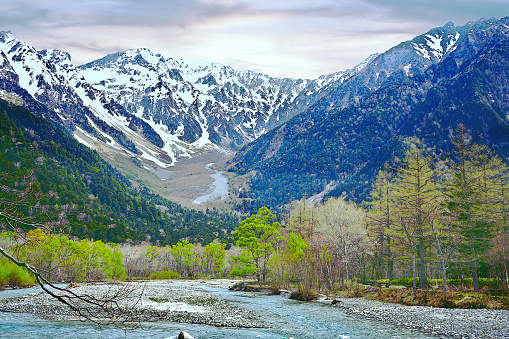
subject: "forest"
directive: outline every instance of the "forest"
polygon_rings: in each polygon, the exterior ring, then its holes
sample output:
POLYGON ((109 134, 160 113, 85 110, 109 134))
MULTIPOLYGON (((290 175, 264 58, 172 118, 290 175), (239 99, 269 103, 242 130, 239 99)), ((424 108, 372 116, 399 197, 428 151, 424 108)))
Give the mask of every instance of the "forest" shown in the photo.
POLYGON ((360 204, 370 192, 377 171, 387 162, 394 168, 393 159, 404 157, 406 139, 415 136, 440 150, 450 152, 453 148, 450 137, 460 123, 467 127, 474 142, 485 144, 504 158, 509 157, 507 138, 509 127, 507 120, 506 89, 509 76, 507 41, 477 60, 466 62, 457 67, 453 56, 431 67, 424 72, 401 78, 395 73, 391 82, 371 93, 357 103, 343 108, 332 108, 328 107, 337 99, 332 93, 285 123, 269 131, 253 142, 246 145, 236 153, 231 163, 230 170, 241 175, 254 173, 247 196, 253 199, 254 214, 261 205, 279 212, 279 207, 305 195, 311 196, 322 192, 329 183, 334 182, 335 188, 326 195, 333 197, 343 196, 360 204))
POLYGON ((228 230, 232 230, 238 220, 230 215, 212 211, 208 214, 189 209, 154 194, 144 188, 134 189, 130 182, 105 161, 94 151, 79 143, 71 136, 50 122, 34 115, 25 108, 14 106, 0 99, 0 163, 1 183, 7 188, 12 189, 18 178, 30 177, 35 181, 34 186, 45 198, 41 202, 59 205, 60 212, 65 212, 69 236, 101 240, 105 242, 121 243, 126 241, 141 242, 150 238, 152 242, 162 244, 175 244, 183 237, 195 242, 208 243, 217 238, 228 242, 228 230))
MULTIPOLYGON (((507 293, 509 278, 509 235, 508 231, 509 167, 485 145, 473 143, 466 127, 460 124, 451 140, 455 148, 450 152, 439 152, 415 137, 406 140, 406 154, 392 166, 386 165, 379 171, 370 193, 362 204, 340 198, 331 198, 313 207, 304 198, 288 206, 286 212, 277 216, 266 207, 245 218, 232 233, 230 242, 216 240, 208 243, 192 242, 185 239, 163 246, 148 242, 113 244, 47 234, 42 231, 31 230, 21 239, 9 233, 3 233, 2 245, 23 260, 36 257, 53 258, 35 266, 55 281, 91 281, 109 279, 217 278, 224 277, 254 279, 258 285, 277 291, 281 289, 295 290, 299 298, 308 299, 320 294, 358 288, 362 284, 386 285, 391 284, 407 286, 415 296, 420 291, 434 290, 439 291, 465 290, 507 293), (108 263, 104 272, 97 272, 98 262, 108 263), (57 255, 46 254, 47 248, 54 248, 57 255), (20 242, 31 244, 37 242, 38 246, 20 246, 20 242)), ((0 281, 8 285, 9 272, 0 272, 0 281)), ((22 281, 23 272, 20 268, 18 273, 10 275, 22 281)))

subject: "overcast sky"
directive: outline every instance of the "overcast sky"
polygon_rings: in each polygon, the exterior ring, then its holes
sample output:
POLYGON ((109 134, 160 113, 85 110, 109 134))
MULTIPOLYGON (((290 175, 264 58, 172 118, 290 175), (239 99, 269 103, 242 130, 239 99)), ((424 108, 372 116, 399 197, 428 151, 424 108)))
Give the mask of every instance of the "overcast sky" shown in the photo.
POLYGON ((224 63, 238 70, 249 69, 279 77, 310 78, 351 68, 373 53, 382 52, 399 43, 450 21, 460 25, 486 17, 500 18, 509 15, 509 0, 263 0, 0 0, 0 30, 11 30, 15 37, 39 49, 55 48, 69 52, 75 65, 86 63, 111 53, 134 48, 145 47, 169 57, 224 63))

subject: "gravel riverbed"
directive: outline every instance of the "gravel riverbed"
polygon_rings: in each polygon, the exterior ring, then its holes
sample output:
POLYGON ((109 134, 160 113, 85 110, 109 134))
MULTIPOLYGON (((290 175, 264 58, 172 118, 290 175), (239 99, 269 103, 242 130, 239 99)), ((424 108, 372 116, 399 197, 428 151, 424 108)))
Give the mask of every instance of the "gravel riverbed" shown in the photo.
MULTIPOLYGON (((152 282, 147 283, 115 284, 84 284, 80 286, 71 288, 72 292, 81 295, 88 295, 100 297, 107 296, 112 296, 120 292, 126 294, 120 299, 121 306, 128 306, 129 315, 140 322, 168 321, 182 323, 204 324, 223 327, 257 328, 266 327, 264 323, 256 318, 254 312, 242 309, 225 300, 217 298, 208 293, 199 290, 200 282, 183 284, 166 281, 152 282), (132 291, 130 294, 125 291, 132 291)), ((79 318, 68 309, 70 308, 43 292, 39 292, 19 297, 0 300, 0 312, 28 313, 35 314, 45 318, 57 320, 66 320, 79 318)), ((225 289, 229 286, 226 281, 221 283, 225 289)))
MULTIPOLYGON (((226 289, 235 282, 227 280, 215 280, 206 282, 192 281, 153 281, 145 283, 119 284, 85 284, 71 289, 74 293, 99 296, 112 295, 118 292, 120 287, 124 292, 126 286, 134 292, 122 298, 123 305, 130 305, 130 315, 137 320, 143 322, 167 321, 180 323, 203 324, 221 327, 252 328, 266 328, 278 325, 264 320, 263 309, 255 312, 241 308, 232 302, 219 298, 201 290, 202 285, 207 284, 226 289)), ((451 338, 474 339, 509 339, 509 311, 478 309, 448 309, 420 306, 407 306, 357 298, 340 298, 338 303, 327 307, 341 307, 346 313, 367 319, 415 329, 415 330, 451 338)), ((0 300, 0 312, 29 313, 56 320, 67 320, 76 318, 67 307, 45 293, 40 292, 23 296, 0 300)), ((328 304, 331 300, 321 301, 328 304)))
POLYGON ((420 331, 454 338, 477 339, 500 339, 509 338, 509 311, 503 310, 471 309, 449 309, 424 306, 406 306, 398 304, 387 303, 359 298, 341 298, 339 302, 332 307, 339 307, 344 308, 347 313, 362 316, 368 319, 372 319, 397 325, 413 328, 420 331))

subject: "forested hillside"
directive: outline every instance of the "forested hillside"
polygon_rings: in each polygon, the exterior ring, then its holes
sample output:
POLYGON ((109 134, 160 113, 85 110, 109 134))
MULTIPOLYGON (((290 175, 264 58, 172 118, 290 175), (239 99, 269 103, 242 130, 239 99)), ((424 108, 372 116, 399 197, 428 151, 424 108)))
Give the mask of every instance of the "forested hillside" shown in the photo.
MULTIPOLYGON (((136 191, 129 186, 129 182, 99 157, 97 153, 82 145, 62 130, 43 118, 39 118, 25 109, 0 99, 0 173, 24 175, 33 172, 41 192, 52 195, 61 209, 66 211, 70 235, 80 238, 90 238, 109 242, 140 241, 147 240, 164 245, 177 243, 181 238, 188 238, 194 242, 208 243, 217 238, 224 240, 228 238, 229 232, 235 225, 235 221, 224 218, 220 219, 192 210, 186 209, 177 204, 152 194, 146 190, 136 191)), ((16 183, 6 177, 3 184, 12 186, 16 183)))
POLYGON ((509 30, 505 24, 509 19, 504 19, 486 29, 471 32, 466 39, 459 41, 456 49, 438 63, 410 77, 397 79, 369 95, 358 104, 342 109, 330 109, 331 98, 322 100, 307 111, 242 149, 233 160, 231 169, 241 174, 252 173, 251 190, 248 196, 272 207, 321 192, 330 182, 337 186, 329 195, 336 196, 344 195, 359 201, 365 197, 370 188, 376 173, 382 165, 404 155, 406 137, 416 136, 424 140, 426 144, 446 151, 450 149, 450 137, 458 124, 462 123, 470 130, 474 141, 485 143, 504 157, 508 156, 509 121, 507 117, 509 85, 507 81, 509 73, 509 30))

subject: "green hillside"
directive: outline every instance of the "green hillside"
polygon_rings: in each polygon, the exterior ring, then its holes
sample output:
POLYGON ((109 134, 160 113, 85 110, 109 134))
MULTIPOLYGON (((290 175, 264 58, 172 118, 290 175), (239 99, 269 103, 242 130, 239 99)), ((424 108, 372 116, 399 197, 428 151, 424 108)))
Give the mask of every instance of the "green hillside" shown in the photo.
POLYGON ((434 66, 409 78, 401 79, 377 90, 355 105, 342 109, 329 109, 333 97, 324 98, 307 111, 268 133, 240 150, 232 162, 231 170, 241 174, 254 173, 251 182, 251 190, 247 195, 260 203, 274 208, 305 196, 310 196, 320 192, 332 181, 337 187, 329 194, 333 196, 345 196, 358 201, 362 201, 370 189, 375 175, 382 165, 402 157, 406 146, 405 139, 415 135, 438 150, 450 150, 450 137, 459 123, 466 125, 474 141, 486 144, 504 157, 509 156, 509 120, 506 115, 509 108, 509 39, 495 27, 466 39, 456 51, 434 66))
POLYGON ((108 242, 139 241, 148 240, 161 245, 177 243, 181 238, 187 238, 194 242, 208 243, 216 238, 227 240, 236 220, 221 219, 183 207, 144 190, 137 191, 130 187, 129 182, 99 157, 97 153, 82 145, 50 122, 31 113, 26 109, 0 99, 0 173, 19 174, 33 172, 42 193, 55 192, 57 197, 57 203, 68 210, 69 231, 70 235, 80 238, 91 238, 108 242))

